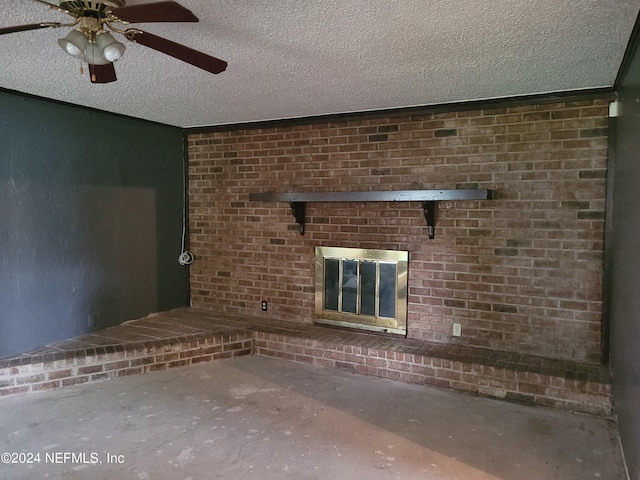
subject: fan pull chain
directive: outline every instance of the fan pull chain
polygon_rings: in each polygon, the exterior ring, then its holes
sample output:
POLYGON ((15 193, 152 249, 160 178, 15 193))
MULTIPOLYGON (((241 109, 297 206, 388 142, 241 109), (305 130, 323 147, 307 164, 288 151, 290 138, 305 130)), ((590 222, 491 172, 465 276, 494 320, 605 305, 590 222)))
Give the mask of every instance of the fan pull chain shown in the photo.
POLYGON ((83 65, 82 64, 82 60, 80 63, 80 69, 79 71, 82 76, 84 73, 83 65))

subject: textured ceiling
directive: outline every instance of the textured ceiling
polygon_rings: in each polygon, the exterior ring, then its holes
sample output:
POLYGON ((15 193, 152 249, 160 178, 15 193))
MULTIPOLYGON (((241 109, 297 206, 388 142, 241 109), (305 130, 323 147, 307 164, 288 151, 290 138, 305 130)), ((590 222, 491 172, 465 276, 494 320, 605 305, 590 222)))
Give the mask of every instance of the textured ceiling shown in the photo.
MULTIPOLYGON (((108 84, 90 84, 87 72, 80 74, 80 62, 61 50, 56 41, 67 34, 66 29, 44 29, 0 36, 0 87, 180 127, 203 126, 495 98, 613 86, 640 7, 640 0, 309 0, 179 0, 199 17, 200 23, 170 23, 140 24, 135 26, 228 61, 228 70, 216 76, 117 36, 127 47, 124 57, 115 64, 119 81, 108 84)), ((48 21, 66 21, 70 18, 33 0, 4 1, 0 27, 48 21)), ((127 6, 150 2, 129 0, 127 6)))

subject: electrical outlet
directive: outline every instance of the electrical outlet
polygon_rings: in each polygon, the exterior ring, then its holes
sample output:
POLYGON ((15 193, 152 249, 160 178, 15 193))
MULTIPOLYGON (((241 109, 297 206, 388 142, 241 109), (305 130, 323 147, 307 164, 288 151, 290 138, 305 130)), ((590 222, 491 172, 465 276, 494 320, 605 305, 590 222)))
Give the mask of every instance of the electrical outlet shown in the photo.
POLYGON ((96 327, 97 321, 97 314, 90 314, 88 317, 88 325, 90 330, 92 330, 96 327))
POLYGON ((4 243, 8 242, 8 229, 3 227, 0 227, 0 243, 4 243))
POLYGON ((267 301, 265 300, 263 300, 261 304, 261 307, 262 311, 267 311, 268 307, 267 301))
POLYGON ((453 326, 453 336, 457 336, 457 337, 461 336, 461 324, 457 323, 454 323, 453 326))

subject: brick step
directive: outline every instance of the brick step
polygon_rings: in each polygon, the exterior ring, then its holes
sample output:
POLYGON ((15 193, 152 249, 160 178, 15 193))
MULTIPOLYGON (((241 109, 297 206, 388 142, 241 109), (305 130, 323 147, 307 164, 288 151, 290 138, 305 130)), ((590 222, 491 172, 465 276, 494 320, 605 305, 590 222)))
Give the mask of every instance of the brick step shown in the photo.
POLYGON ((42 361, 30 361, 25 357, 17 361, 0 361, 0 397, 56 389, 69 386, 112 379, 120 377, 146 373, 220 359, 252 354, 253 333, 248 330, 221 335, 197 335, 157 341, 149 341, 82 349, 42 355, 42 361))
POLYGON ((438 345, 416 351, 414 346, 396 342, 386 347, 361 345, 348 338, 325 340, 257 331, 254 343, 254 354, 325 367, 338 368, 356 373, 370 375, 413 383, 431 385, 465 391, 496 398, 602 416, 611 416, 611 380, 609 370, 606 366, 587 365, 564 361, 463 347, 446 348, 438 345))

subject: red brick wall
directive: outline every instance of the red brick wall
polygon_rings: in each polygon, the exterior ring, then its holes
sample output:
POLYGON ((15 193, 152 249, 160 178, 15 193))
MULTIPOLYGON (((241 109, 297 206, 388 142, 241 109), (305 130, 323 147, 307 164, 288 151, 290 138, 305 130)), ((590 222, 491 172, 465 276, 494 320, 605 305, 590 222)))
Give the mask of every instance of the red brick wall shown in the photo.
POLYGON ((312 323, 314 308, 314 249, 317 245, 409 250, 408 336, 428 341, 472 345, 552 357, 598 362, 600 354, 608 99, 564 103, 551 103, 482 110, 353 120, 194 134, 188 136, 189 156, 190 248, 196 258, 191 267, 192 306, 222 311, 312 323), (299 234, 288 204, 249 202, 249 192, 346 191, 470 188, 477 187, 495 190, 493 200, 444 202, 437 203, 435 239, 429 240, 420 202, 322 203, 308 204, 305 236, 299 234), (452 337, 452 323, 462 324, 462 337, 452 337), (261 300, 268 300, 269 311, 260 312, 261 300))

